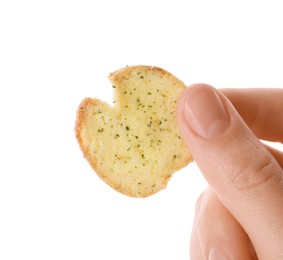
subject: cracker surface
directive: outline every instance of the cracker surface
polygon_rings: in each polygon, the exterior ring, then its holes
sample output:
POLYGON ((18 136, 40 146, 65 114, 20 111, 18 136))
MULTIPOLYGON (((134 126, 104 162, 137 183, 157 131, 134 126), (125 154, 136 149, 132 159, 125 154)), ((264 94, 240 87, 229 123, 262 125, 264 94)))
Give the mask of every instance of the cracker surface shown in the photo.
POLYGON ((148 66, 128 66, 108 75, 114 91, 114 104, 111 105, 94 98, 85 98, 79 105, 75 127, 75 131, 78 142, 85 157, 99 177, 116 190, 126 195, 134 197, 147 197, 165 188, 173 173, 185 166, 193 159, 178 130, 176 116, 176 105, 178 98, 185 87, 184 83, 168 72, 160 68, 148 66))

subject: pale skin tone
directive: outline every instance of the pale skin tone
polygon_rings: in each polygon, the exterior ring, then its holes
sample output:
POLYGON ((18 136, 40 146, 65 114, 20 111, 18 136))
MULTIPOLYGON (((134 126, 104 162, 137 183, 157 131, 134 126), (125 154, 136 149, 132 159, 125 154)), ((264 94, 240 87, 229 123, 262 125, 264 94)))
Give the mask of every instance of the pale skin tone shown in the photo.
POLYGON ((194 224, 191 236, 190 249, 190 260, 218 259, 243 260, 255 259, 266 260, 273 260, 283 259, 283 153, 263 144, 260 140, 264 140, 283 143, 283 89, 227 89, 217 90, 206 84, 195 84, 185 89, 178 102, 178 123, 181 133, 199 168, 209 185, 197 201, 194 224))

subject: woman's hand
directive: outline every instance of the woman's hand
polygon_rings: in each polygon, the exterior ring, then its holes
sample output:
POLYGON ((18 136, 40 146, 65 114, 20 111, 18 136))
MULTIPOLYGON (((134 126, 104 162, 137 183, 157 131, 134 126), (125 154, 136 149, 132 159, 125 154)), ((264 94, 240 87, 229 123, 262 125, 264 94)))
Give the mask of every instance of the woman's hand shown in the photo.
POLYGON ((205 84, 196 84, 186 89, 179 99, 178 106, 178 122, 181 133, 201 171, 209 184, 209 188, 203 193, 197 202, 195 220, 191 238, 191 260, 206 259, 218 259, 243 260, 248 259, 279 260, 283 258, 283 153, 261 143, 259 139, 279 142, 283 142, 283 89, 226 89, 219 91, 205 84))

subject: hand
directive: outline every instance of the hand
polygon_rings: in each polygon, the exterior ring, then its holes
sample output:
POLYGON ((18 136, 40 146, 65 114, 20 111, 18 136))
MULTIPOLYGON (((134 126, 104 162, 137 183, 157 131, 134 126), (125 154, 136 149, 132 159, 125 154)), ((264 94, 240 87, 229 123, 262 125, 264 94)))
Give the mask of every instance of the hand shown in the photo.
POLYGON ((192 231, 190 248, 191 260, 212 259, 222 260, 223 259, 238 260, 253 259, 270 260, 274 259, 279 260, 283 258, 283 153, 263 144, 259 139, 279 142, 283 142, 283 89, 226 89, 219 91, 205 84, 196 84, 186 89, 178 101, 178 124, 183 137, 191 151, 194 159, 209 184, 209 188, 202 194, 197 203, 194 226, 192 231))

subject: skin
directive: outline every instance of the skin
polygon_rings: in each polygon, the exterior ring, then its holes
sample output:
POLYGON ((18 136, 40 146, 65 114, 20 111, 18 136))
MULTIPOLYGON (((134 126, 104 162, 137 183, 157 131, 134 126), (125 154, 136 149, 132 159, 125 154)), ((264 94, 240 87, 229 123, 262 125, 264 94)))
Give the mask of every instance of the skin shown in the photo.
POLYGON ((217 90, 207 84, 195 84, 185 89, 178 102, 177 116, 179 128, 184 139, 192 153, 193 157, 209 185, 199 198, 196 204, 195 219, 191 236, 190 251, 191 260, 214 259, 228 259, 232 260, 259 259, 264 260, 283 259, 283 168, 283 156, 282 152, 264 145, 260 140, 283 143, 283 89, 227 89, 217 90))

